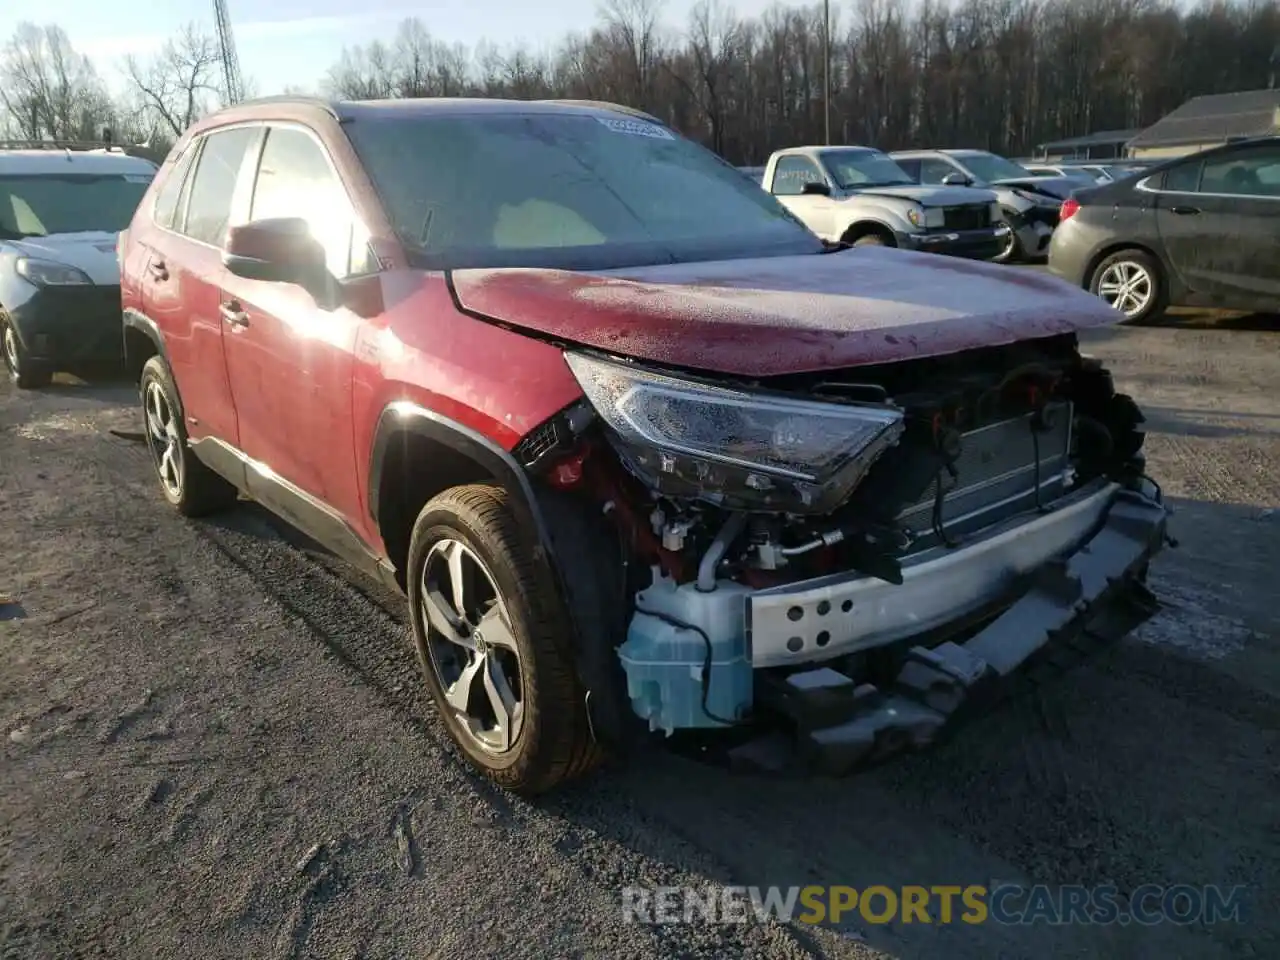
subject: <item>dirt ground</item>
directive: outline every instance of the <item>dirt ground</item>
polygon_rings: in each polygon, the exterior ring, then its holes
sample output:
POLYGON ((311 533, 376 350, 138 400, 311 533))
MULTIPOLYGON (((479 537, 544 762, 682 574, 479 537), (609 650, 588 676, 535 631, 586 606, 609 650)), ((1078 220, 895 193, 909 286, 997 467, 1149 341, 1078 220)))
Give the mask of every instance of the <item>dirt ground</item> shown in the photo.
POLYGON ((418 680, 399 600, 289 538, 249 504, 213 521, 184 522, 162 502, 142 447, 109 431, 138 429, 132 388, 70 381, 31 395, 0 386, 0 591, 16 602, 0 609, 0 958, 682 957, 1233 958, 1280 956, 1280 860, 1280 509, 1280 320, 1179 318, 1157 328, 1113 328, 1089 340, 1150 415, 1150 467, 1177 508, 1173 531, 1181 542, 1152 572, 1165 609, 1133 639, 1045 690, 974 723, 946 746, 844 781, 753 780, 659 750, 535 804, 507 797, 470 775, 452 751, 418 680), (621 921, 621 887, 684 884, 989 884, 997 882, 1248 885, 1242 924, 1087 927, 847 924, 818 928, 769 924, 638 926, 621 921))

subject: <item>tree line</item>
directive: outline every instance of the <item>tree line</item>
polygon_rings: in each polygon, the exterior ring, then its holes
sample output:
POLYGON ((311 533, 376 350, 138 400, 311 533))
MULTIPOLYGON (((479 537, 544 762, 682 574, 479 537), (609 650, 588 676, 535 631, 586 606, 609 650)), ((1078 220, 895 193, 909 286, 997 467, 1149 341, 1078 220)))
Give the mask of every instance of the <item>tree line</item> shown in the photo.
MULTIPOLYGON (((1273 0, 1202 0, 1197 5, 1161 0, 862 0, 831 2, 829 21, 821 5, 774 7, 758 18, 740 18, 721 0, 699 0, 680 31, 666 27, 660 0, 606 0, 593 27, 544 50, 451 44, 435 39, 421 18, 405 19, 390 39, 345 49, 321 82, 319 92, 343 98, 455 96, 594 99, 620 102, 648 111, 736 163, 760 162, 776 147, 822 142, 829 115, 832 142, 869 144, 888 149, 922 146, 979 147, 1016 157, 1044 142, 1094 131, 1146 127, 1192 96, 1275 86, 1280 72, 1280 6, 1273 0), (830 104, 824 97, 824 75, 830 74, 830 104)), ((29 138, 95 138, 109 125, 119 138, 166 144, 221 99, 218 48, 209 33, 190 26, 150 59, 124 62, 125 94, 112 98, 87 59, 74 51, 61 29, 24 24, 0 54, 0 109, 11 133, 29 138)))

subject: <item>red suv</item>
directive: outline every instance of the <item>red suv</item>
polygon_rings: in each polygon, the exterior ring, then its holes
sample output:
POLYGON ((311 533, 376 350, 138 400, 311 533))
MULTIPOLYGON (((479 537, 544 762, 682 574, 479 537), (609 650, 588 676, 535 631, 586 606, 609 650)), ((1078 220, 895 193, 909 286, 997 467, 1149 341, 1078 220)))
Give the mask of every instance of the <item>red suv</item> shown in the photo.
POLYGON ((936 737, 964 704, 1030 660, 1119 634, 1152 612, 1144 573, 1164 539, 1165 511, 1143 469, 1141 415, 1099 363, 1079 354, 1076 330, 1112 323, 1116 314, 1089 294, 1037 273, 900 251, 826 245, 735 169, 646 115, 605 104, 430 99, 348 104, 284 98, 239 105, 196 124, 173 149, 120 244, 126 356, 139 381, 146 436, 164 496, 184 515, 202 515, 248 495, 347 559, 407 592, 420 665, 448 729, 469 761, 504 786, 534 793, 656 732, 716 728, 734 758, 760 757, 759 741, 785 732, 796 758, 836 771, 936 737))

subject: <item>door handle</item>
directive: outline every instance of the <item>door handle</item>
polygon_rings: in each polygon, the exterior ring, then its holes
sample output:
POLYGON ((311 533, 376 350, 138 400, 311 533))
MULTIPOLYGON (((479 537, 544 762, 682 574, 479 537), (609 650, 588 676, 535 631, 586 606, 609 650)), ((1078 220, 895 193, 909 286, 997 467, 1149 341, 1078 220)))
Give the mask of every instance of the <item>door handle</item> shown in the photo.
POLYGON ((1173 214, 1181 216, 1197 215, 1201 212, 1199 208, 1188 206, 1174 206, 1169 209, 1173 214))
POLYGON ((232 300, 221 304, 219 309, 222 317, 225 322, 234 327, 240 328, 249 326, 248 317, 238 301, 232 300))
POLYGON ((169 276, 165 262, 161 259, 157 259, 151 261, 148 265, 148 269, 153 278, 160 281, 167 280, 169 276))

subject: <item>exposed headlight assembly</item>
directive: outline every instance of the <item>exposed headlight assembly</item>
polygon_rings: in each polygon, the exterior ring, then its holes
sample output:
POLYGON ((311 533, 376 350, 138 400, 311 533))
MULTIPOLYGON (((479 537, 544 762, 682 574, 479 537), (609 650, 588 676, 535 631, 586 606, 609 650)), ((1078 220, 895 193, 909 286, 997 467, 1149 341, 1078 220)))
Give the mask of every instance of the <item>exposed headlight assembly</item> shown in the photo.
POLYGON ((813 402, 695 382, 578 353, 566 353, 566 359, 587 396, 608 427, 609 438, 626 466, 644 483, 666 495, 691 497, 734 509, 798 513, 828 513, 843 502, 879 456, 899 438, 904 427, 902 410, 887 405, 813 402))
POLYGON ((86 273, 74 267, 51 261, 22 257, 15 262, 15 269, 18 275, 37 286, 92 285, 92 280, 86 273))

